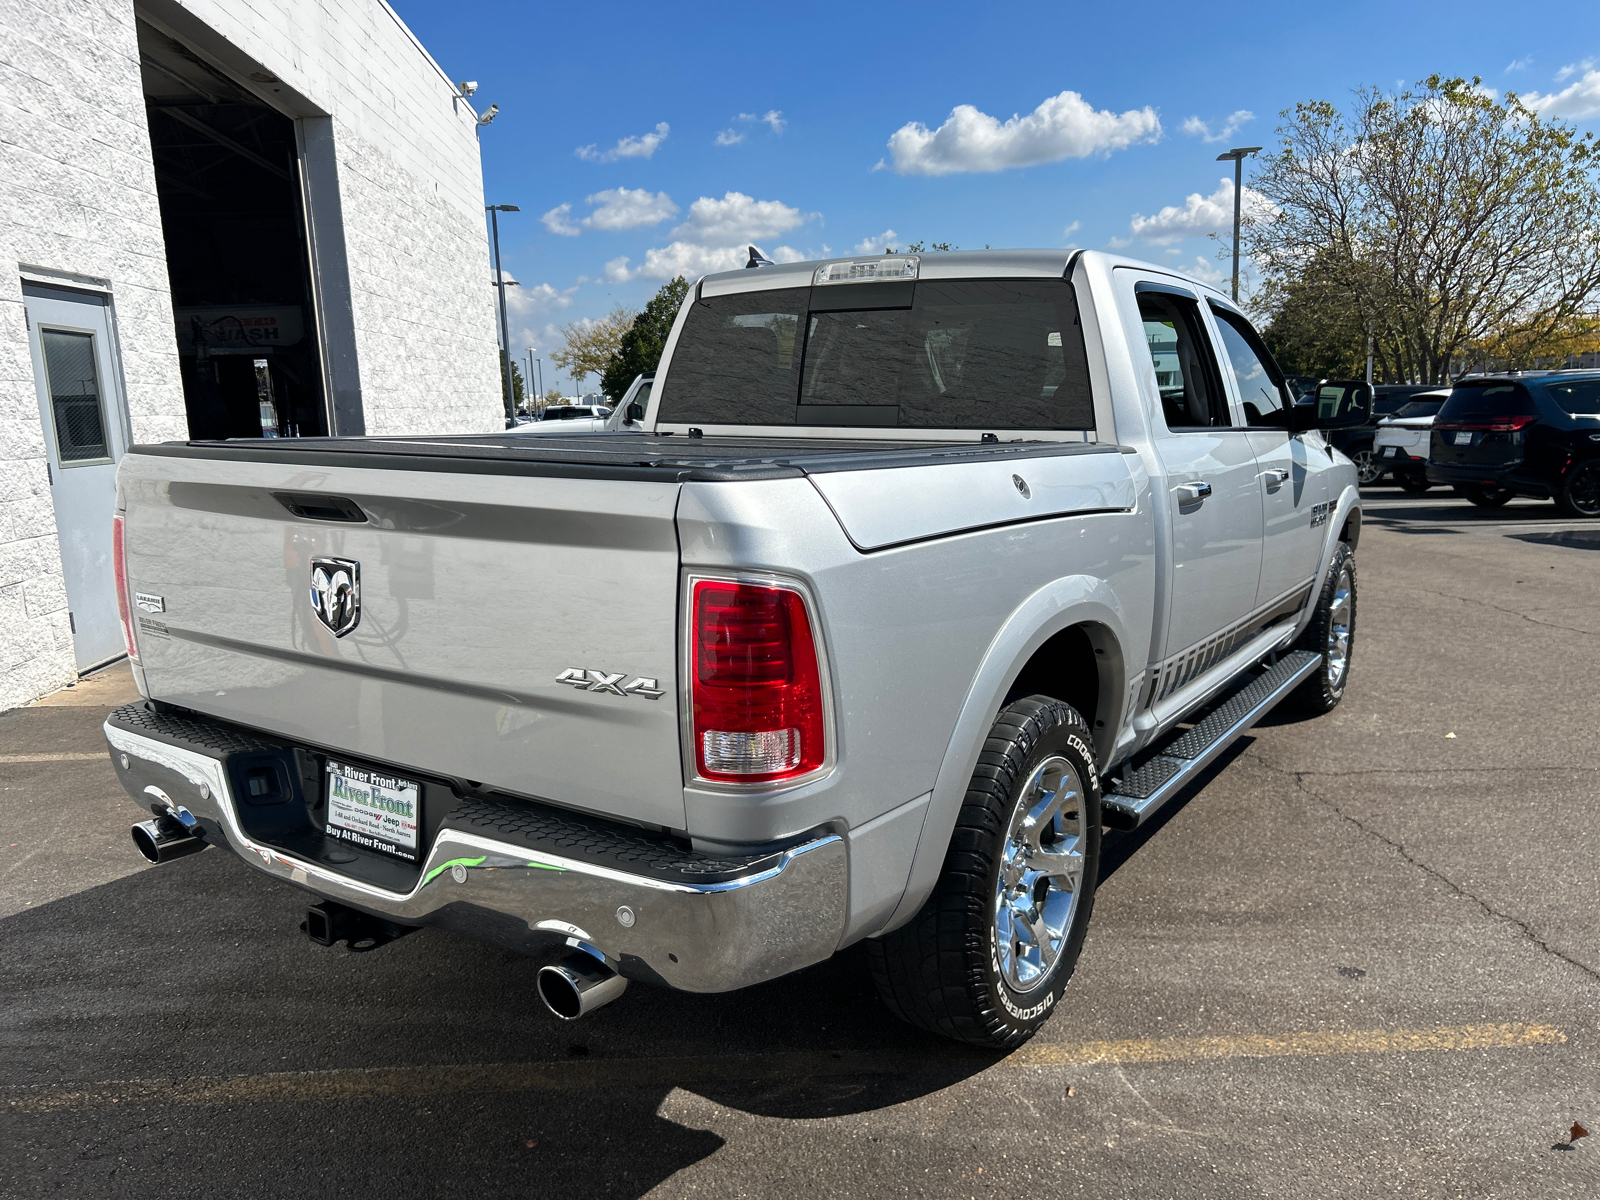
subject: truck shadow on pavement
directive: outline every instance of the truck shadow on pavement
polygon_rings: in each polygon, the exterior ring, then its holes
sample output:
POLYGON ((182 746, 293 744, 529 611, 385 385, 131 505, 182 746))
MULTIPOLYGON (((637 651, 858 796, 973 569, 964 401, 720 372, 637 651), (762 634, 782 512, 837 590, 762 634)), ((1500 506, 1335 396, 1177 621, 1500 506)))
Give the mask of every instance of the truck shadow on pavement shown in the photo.
POLYGON ((0 920, 0 991, 7 996, 0 1085, 14 1134, 0 1152, 0 1175, 21 1186, 13 1194, 129 1195, 442 1194, 466 1184, 475 1195, 638 1196, 725 1145, 720 1128, 748 1128, 752 1118, 815 1119, 887 1108, 948 1088, 999 1059, 921 1035, 895 1020, 878 1001, 859 948, 789 977, 734 994, 698 996, 634 985, 619 1001, 577 1024, 562 1024, 543 1010, 533 991, 538 961, 428 929, 360 955, 312 944, 298 929, 307 897, 267 880, 221 851, 212 850, 0 920))

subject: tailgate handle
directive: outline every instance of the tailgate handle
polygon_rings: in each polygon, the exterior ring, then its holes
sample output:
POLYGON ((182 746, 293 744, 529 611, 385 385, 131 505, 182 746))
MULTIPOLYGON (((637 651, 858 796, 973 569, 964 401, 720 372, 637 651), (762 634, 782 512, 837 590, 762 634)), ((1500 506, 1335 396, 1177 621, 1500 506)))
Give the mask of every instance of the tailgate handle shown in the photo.
POLYGON ((353 523, 366 523, 369 517, 356 502, 344 497, 304 493, 274 492, 273 497, 295 516, 305 519, 353 523))

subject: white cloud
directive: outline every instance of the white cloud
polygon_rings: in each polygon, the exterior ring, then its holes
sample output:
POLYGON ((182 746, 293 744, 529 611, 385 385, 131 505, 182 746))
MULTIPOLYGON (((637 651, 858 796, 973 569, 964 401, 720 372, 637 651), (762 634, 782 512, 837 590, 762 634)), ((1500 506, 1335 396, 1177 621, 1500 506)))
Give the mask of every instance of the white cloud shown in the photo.
MULTIPOLYGON (((1231 230, 1233 213, 1234 186, 1232 179, 1222 178, 1217 190, 1207 197, 1194 192, 1188 196, 1183 204, 1166 206, 1153 216, 1133 215, 1130 224, 1132 233, 1147 242, 1158 245, 1168 245, 1184 238, 1231 230)), ((1258 219, 1274 215, 1277 209, 1261 194, 1245 186, 1242 204, 1247 214, 1258 219)))
POLYGON ((787 122, 780 110, 771 110, 758 117, 752 115, 740 114, 741 118, 754 121, 758 120, 767 124, 775 134, 781 134, 786 126, 787 122))
MULTIPOLYGON (((1541 94, 1533 91, 1523 95, 1521 99, 1530 108, 1547 118, 1585 119, 1600 116, 1600 72, 1587 62, 1581 65, 1584 69, 1583 75, 1560 92, 1541 94)), ((1576 71, 1578 67, 1569 67, 1557 76, 1558 81, 1576 71)))
POLYGON ((1065 227, 1062 234, 1063 238, 1071 238, 1081 227, 1081 221, 1075 220, 1065 227))
POLYGON ((1586 72, 1595 67, 1596 61, 1591 58, 1578 63, 1569 64, 1558 70, 1554 78, 1556 82, 1561 82, 1579 72, 1586 72))
POLYGON ((677 214, 679 210, 665 192, 653 193, 645 189, 631 189, 616 188, 590 195, 586 199, 587 203, 598 206, 581 223, 586 228, 604 230, 622 230, 657 224, 677 214))
POLYGON ((570 237, 579 236, 583 229, 613 231, 624 230, 657 224, 677 214, 679 210, 665 192, 653 193, 645 189, 615 188, 589 195, 585 202, 594 207, 589 215, 574 223, 570 218, 572 205, 564 203, 544 214, 541 220, 552 233, 570 237))
MULTIPOLYGON (((1220 263, 1202 256, 1196 256, 1192 264, 1181 268, 1188 274, 1214 287, 1221 287, 1226 284, 1231 285, 1231 263, 1226 271, 1220 263)), ((1245 264, 1243 261, 1241 267, 1242 273, 1245 264)))
POLYGON ((568 203, 564 203, 544 213, 540 220, 550 232, 563 236, 575 237, 580 235, 581 229, 568 219, 572 206, 568 203))
POLYGON ((1505 74, 1525 69, 1533 63, 1534 59, 1531 54, 1516 59, 1509 63, 1504 69, 1505 74))
MULTIPOLYGON (((664 247, 648 249, 644 260, 638 267, 630 267, 630 259, 622 256, 605 263, 606 278, 614 283, 639 279, 666 280, 680 275, 692 280, 703 274, 744 268, 748 262, 749 242, 731 246, 710 246, 679 240, 664 247)), ((779 246, 767 255, 776 263, 803 262, 806 256, 799 251, 787 246, 779 246)))
POLYGON ((1227 140, 1247 123, 1255 119, 1253 112, 1246 110, 1237 110, 1226 118, 1214 132, 1208 123, 1195 115, 1184 120, 1181 131, 1191 136, 1197 136, 1207 143, 1213 143, 1227 140))
POLYGON ((577 157, 588 162, 613 162, 623 158, 651 158, 658 147, 668 137, 670 126, 665 122, 659 122, 653 131, 642 135, 622 137, 611 150, 600 151, 595 144, 577 148, 574 152, 577 157))
POLYGON ((1127 248, 1133 244, 1134 239, 1130 237, 1129 238, 1115 237, 1108 239, 1107 248, 1114 250, 1119 250, 1127 248))
POLYGON ((546 282, 532 287, 519 287, 506 290, 508 314, 519 320, 525 320, 532 315, 554 311, 570 307, 578 290, 576 286, 561 291, 546 282))
POLYGON ((718 133, 715 139, 716 146, 730 146, 742 143, 745 139, 746 135, 731 128, 728 128, 718 133))
POLYGON ((882 253, 887 249, 894 247, 899 240, 899 236, 892 228, 888 228, 881 234, 874 237, 868 237, 857 243, 850 252, 857 256, 863 256, 882 253))
POLYGON ((672 236, 684 242, 702 245, 726 245, 743 240, 748 241, 768 239, 792 230, 808 219, 800 210, 775 200, 758 201, 743 193, 729 190, 723 198, 701 197, 691 204, 686 221, 671 232, 672 236))
POLYGON ((970 105, 958 105, 939 129, 931 130, 919 122, 909 122, 894 133, 888 143, 894 171, 901 174, 942 175, 954 173, 991 172, 1107 153, 1142 142, 1154 142, 1160 138, 1161 126, 1155 110, 1148 106, 1118 114, 1105 110, 1096 111, 1077 92, 1065 91, 1042 102, 1032 113, 1002 122, 970 105))

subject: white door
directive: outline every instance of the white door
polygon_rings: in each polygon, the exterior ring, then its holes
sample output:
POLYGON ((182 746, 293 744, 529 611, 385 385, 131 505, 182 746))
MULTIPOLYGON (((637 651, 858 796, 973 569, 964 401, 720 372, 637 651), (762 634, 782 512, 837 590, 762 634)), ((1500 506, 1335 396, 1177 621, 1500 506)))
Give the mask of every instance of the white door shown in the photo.
POLYGON ((1196 298, 1179 287, 1148 281, 1135 284, 1135 299, 1150 354, 1160 409, 1152 418, 1155 446, 1167 475, 1173 571, 1164 659, 1204 645, 1204 653, 1194 656, 1197 671, 1233 647, 1229 644, 1208 645, 1216 635, 1239 625, 1254 607, 1261 557, 1262 513, 1255 460, 1246 429, 1235 426, 1219 370, 1196 298))
POLYGON ((1291 399, 1269 352, 1244 317, 1213 302, 1212 307, 1224 359, 1231 369, 1259 470, 1264 527, 1263 557, 1256 597, 1257 606, 1295 602, 1316 573, 1325 539, 1327 471, 1332 462, 1321 437, 1290 433, 1285 415, 1291 399))
POLYGON ((28 329, 78 670, 85 671, 121 656, 124 650, 115 591, 111 534, 115 503, 115 471, 126 444, 122 391, 112 352, 107 298, 102 294, 24 283, 28 329))

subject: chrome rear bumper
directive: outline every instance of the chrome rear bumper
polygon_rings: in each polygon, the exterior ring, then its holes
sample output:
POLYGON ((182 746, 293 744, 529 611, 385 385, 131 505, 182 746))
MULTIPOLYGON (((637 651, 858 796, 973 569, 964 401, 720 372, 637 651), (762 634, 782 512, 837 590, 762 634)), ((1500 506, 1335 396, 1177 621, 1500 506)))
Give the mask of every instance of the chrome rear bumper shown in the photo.
POLYGON ((748 874, 707 884, 660 878, 447 827, 439 829, 411 891, 390 891, 250 837, 241 824, 224 763, 227 751, 154 737, 119 724, 115 713, 103 728, 123 786, 143 808, 192 818, 212 843, 225 844, 256 869, 321 896, 404 924, 440 926, 529 953, 567 940, 598 950, 622 975, 696 992, 724 992, 774 978, 830 957, 846 929, 849 867, 843 838, 825 835, 770 856, 748 874))

